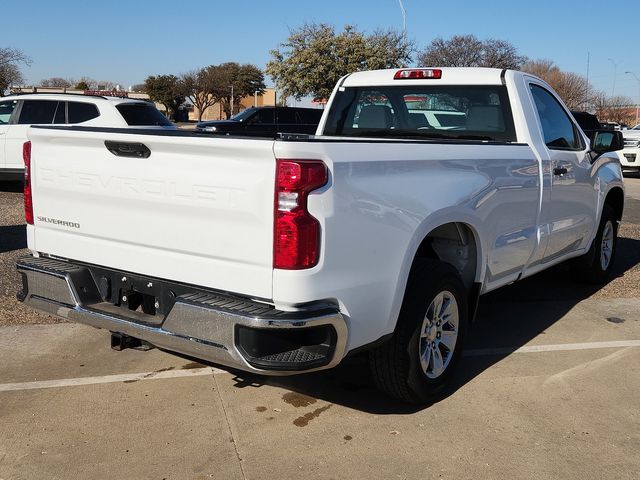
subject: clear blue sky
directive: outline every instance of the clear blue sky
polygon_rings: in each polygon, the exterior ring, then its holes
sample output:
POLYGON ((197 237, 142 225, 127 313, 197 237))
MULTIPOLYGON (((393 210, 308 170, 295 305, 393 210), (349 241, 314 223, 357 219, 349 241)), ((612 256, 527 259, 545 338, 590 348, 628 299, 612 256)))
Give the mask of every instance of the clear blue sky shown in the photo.
MULTIPOLYGON (((170 73, 178 74, 194 68, 230 61, 253 63, 262 68, 269 59, 269 51, 287 38, 289 31, 307 22, 321 22, 333 24, 339 29, 348 22, 369 33, 378 28, 402 29, 402 17, 398 0, 284 0, 269 2, 262 1, 166 0, 88 2, 72 0, 0 0, 0 16, 5 19, 0 32, 0 47, 16 47, 32 57, 33 65, 23 70, 30 84, 52 76, 79 78, 83 76, 119 83, 125 87, 142 82, 148 75, 170 73)), ((619 0, 612 4, 589 0, 579 2, 540 0, 529 2, 510 0, 478 1, 404 0, 407 17, 407 33, 422 50, 435 36, 447 38, 456 34, 473 34, 482 39, 492 37, 506 40, 517 46, 519 53, 534 59, 545 58, 553 60, 564 70, 586 74, 588 52, 590 56, 589 79, 593 86, 610 94, 614 86, 614 61, 617 65, 615 76, 615 94, 627 95, 638 102, 638 82, 627 71, 633 71, 640 78, 640 45, 637 25, 640 12, 638 0, 619 0)))

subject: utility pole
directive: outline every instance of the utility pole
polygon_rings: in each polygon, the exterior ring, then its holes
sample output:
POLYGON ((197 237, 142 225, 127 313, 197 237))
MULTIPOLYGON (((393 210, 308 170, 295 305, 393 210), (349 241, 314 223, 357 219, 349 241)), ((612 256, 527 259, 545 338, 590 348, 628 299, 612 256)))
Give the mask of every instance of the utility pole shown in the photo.
POLYGON ((610 58, 607 59, 614 65, 614 74, 613 79, 612 92, 611 96, 613 97, 615 93, 615 87, 617 72, 617 62, 610 58))
POLYGON ((588 107, 588 103, 589 83, 589 77, 590 57, 590 52, 588 52, 587 61, 586 80, 584 110, 587 111, 588 107))
POLYGON ((638 84, 638 103, 636 106, 636 117, 635 122, 637 126, 640 122, 639 121, 640 107, 640 80, 637 75, 633 72, 629 71, 625 71, 625 74, 630 74, 634 77, 638 84))
POLYGON ((231 90, 231 94, 230 109, 230 114, 231 118, 233 116, 234 104, 234 86, 232 85, 230 86, 231 90))

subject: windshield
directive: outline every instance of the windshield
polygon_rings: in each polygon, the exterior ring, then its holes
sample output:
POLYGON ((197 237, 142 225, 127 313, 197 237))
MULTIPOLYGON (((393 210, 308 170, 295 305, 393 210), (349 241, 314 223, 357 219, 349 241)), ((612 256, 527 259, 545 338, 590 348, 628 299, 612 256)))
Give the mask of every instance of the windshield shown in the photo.
POLYGON ((640 130, 640 124, 636 125, 636 126, 631 129, 633 130, 640 130))
POLYGON ((324 135, 359 137, 415 139, 441 139, 495 141, 516 141, 515 130, 506 88, 502 86, 433 86, 351 87, 338 92, 331 106, 324 135))
POLYGON ((233 120, 239 121, 241 122, 245 120, 249 117, 255 112, 255 108, 250 108, 238 113, 232 117, 230 118, 233 120))

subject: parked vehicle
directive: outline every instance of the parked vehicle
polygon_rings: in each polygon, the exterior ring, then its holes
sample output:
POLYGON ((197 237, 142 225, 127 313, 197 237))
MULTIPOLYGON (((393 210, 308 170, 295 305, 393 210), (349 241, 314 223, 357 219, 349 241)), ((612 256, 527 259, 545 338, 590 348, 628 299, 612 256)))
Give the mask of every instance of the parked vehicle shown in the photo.
POLYGON ((17 262, 24 286, 18 297, 32 307, 113 332, 112 342, 118 349, 142 341, 173 351, 240 370, 272 375, 293 374, 334 367, 350 353, 368 350, 375 381, 382 390, 403 401, 424 402, 446 385, 458 361, 480 295, 568 260, 584 281, 603 282, 612 269, 624 199, 622 174, 614 151, 622 147, 621 132, 596 130, 590 142, 560 99, 544 81, 523 72, 496 69, 444 68, 369 71, 347 75, 338 82, 314 136, 285 135, 277 140, 194 135, 188 132, 133 132, 105 129, 32 127, 23 151, 27 170, 25 194, 28 246, 33 255, 17 262), (412 121, 418 95, 463 112, 466 121, 458 127, 423 128, 412 121))
POLYGON ((209 121, 199 122, 196 127, 197 131, 215 134, 270 137, 275 138, 278 133, 304 133, 311 134, 315 133, 323 111, 318 109, 294 107, 257 107, 244 110, 228 120, 209 121))
POLYGON ((22 158, 22 145, 27 139, 27 131, 30 125, 43 124, 72 124, 99 127, 123 127, 175 129, 175 126, 150 103, 144 101, 124 98, 74 94, 20 94, 0 98, 0 180, 21 180, 24 175, 24 166, 22 158))
POLYGON ((603 128, 598 119, 596 115, 586 112, 582 111, 570 111, 576 121, 587 137, 592 138, 595 132, 603 128))
POLYGON ((618 153, 619 158, 623 171, 640 172, 640 124, 623 132, 624 142, 624 149, 618 153))

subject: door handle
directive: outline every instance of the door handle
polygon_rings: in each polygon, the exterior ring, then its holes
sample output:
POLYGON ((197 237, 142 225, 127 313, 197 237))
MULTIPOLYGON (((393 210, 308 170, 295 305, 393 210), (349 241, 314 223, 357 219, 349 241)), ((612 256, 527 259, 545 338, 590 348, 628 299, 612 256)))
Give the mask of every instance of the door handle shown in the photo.
POLYGON ((563 167, 557 167, 553 169, 553 171, 554 175, 561 176, 565 175, 568 171, 567 168, 563 167))
POLYGON ((127 142, 118 142, 106 140, 104 141, 105 146, 113 155, 121 157, 148 158, 151 154, 151 152, 147 146, 141 143, 127 142))

